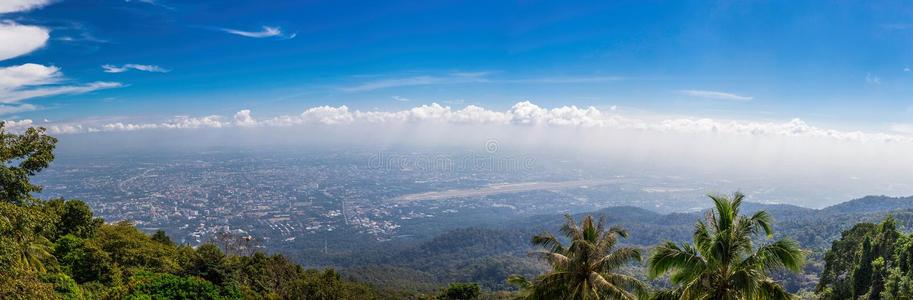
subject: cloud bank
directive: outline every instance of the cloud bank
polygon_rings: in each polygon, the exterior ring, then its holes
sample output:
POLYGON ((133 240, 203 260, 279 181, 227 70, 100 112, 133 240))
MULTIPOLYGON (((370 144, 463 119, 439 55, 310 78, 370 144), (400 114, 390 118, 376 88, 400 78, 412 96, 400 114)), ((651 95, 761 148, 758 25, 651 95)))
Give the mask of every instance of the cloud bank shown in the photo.
MULTIPOLYGON (((444 126, 487 126, 528 130, 539 128, 569 128, 577 130, 598 129, 621 130, 635 132, 668 133, 687 135, 724 135, 754 137, 767 137, 812 138, 844 142, 913 143, 913 138, 903 134, 878 132, 844 131, 813 126, 799 119, 780 122, 747 121, 684 117, 680 118, 637 117, 624 115, 615 110, 602 111, 594 107, 563 106, 552 108, 545 108, 524 100, 515 104, 507 111, 496 111, 473 105, 469 105, 459 109, 434 103, 399 111, 369 111, 353 110, 346 106, 319 106, 310 108, 297 115, 284 115, 262 118, 256 118, 251 110, 242 110, 230 117, 215 115, 199 117, 181 116, 160 122, 146 123, 117 122, 107 123, 78 123, 80 130, 76 131, 70 129, 60 130, 59 124, 44 124, 54 133, 65 133, 148 130, 155 129, 241 128, 312 127, 358 127, 364 125, 373 127, 444 126)), ((39 76, 35 81, 46 80, 39 76)))

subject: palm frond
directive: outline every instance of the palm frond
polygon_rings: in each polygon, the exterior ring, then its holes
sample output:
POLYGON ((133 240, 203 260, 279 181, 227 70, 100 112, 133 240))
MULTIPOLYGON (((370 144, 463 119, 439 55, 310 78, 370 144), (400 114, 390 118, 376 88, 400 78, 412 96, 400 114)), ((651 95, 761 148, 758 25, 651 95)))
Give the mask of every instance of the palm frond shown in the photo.
POLYGON ((762 210, 757 212, 750 217, 750 221, 752 225, 752 227, 759 228, 763 231, 767 238, 771 238, 773 235, 772 227, 773 219, 771 215, 765 211, 762 210))
POLYGON ((798 272, 804 264, 804 255, 798 244, 794 241, 789 239, 783 239, 761 247, 754 255, 757 259, 757 263, 765 270, 771 271, 784 268, 794 272, 798 272))
POLYGON ((789 300, 793 298, 783 287, 772 280, 764 280, 759 283, 757 299, 782 300, 789 300))
MULTIPOLYGON (((697 274, 705 269, 706 263, 703 258, 698 255, 696 249, 692 246, 687 244, 680 246, 668 241, 658 246, 657 246, 648 261, 648 277, 654 278, 671 271, 678 273, 697 274)), ((690 278, 691 276, 684 276, 690 278)))
POLYGON ((560 253, 548 251, 534 251, 529 253, 530 256, 534 256, 544 260, 554 267, 562 269, 566 268, 567 265, 570 260, 568 257, 560 253))
POLYGON ((549 233, 543 233, 535 236, 531 239, 531 243, 535 246, 540 246, 549 250, 553 252, 564 252, 565 249, 562 243, 553 235, 549 233))
POLYGON ((605 272, 614 270, 626 264, 634 262, 640 262, 642 259, 642 253, 640 249, 628 247, 620 248, 609 254, 595 261, 594 268, 605 272))

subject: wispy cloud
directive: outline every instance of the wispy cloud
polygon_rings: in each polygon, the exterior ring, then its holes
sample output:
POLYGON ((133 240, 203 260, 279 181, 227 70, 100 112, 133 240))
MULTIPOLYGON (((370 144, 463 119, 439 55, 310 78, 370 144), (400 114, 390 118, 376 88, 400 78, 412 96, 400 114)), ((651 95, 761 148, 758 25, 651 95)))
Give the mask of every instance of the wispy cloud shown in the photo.
POLYGON ((732 93, 722 92, 718 91, 700 90, 682 90, 681 93, 689 96, 710 99, 722 100, 737 101, 748 101, 754 98, 750 96, 745 96, 732 93))
POLYGON ((288 34, 284 33, 279 27, 266 26, 262 26, 262 29, 259 31, 249 31, 227 28, 219 28, 219 30, 232 34, 241 36, 245 37, 256 38, 264 38, 277 37, 287 39, 291 39, 296 37, 297 33, 288 34))
POLYGON ((30 104, 21 104, 19 105, 0 105, 0 115, 7 115, 24 112, 37 110, 38 108, 37 106, 30 104))
POLYGON ((156 65, 129 64, 119 66, 107 64, 102 66, 102 67, 106 73, 120 73, 125 72, 131 69, 141 71, 149 72, 166 73, 171 71, 156 65))
POLYGON ((174 8, 170 6, 165 4, 158 0, 125 0, 125 2, 132 2, 143 3, 159 7, 170 10, 174 10, 174 8))
POLYGON ((882 83, 881 78, 880 78, 877 76, 870 74, 872 73, 867 73, 865 79, 866 83, 868 84, 879 85, 882 83))
POLYGON ((340 88, 340 90, 347 92, 358 92, 389 88, 397 87, 426 85, 463 82, 465 81, 455 77, 445 77, 423 76, 413 76, 415 77, 394 78, 371 81, 340 88))
POLYGON ((491 72, 456 72, 438 76, 425 75, 406 77, 398 77, 377 79, 363 82, 339 88, 339 90, 346 92, 361 92, 381 89, 412 86, 478 83, 526 84, 576 84, 595 83, 622 80, 626 79, 624 77, 608 76, 577 76, 555 77, 521 78, 494 78, 490 77, 491 72))
POLYGON ((893 23, 891 24, 883 24, 880 26, 884 29, 893 30, 905 30, 913 28, 913 24, 905 23, 893 23))
POLYGON ((52 96, 81 94, 99 90, 115 88, 124 86, 120 83, 116 82, 103 82, 99 81, 86 84, 76 85, 68 85, 54 86, 6 91, 0 91, 0 103, 15 103, 27 99, 52 96))
POLYGON ((396 101, 401 102, 408 102, 411 100, 409 99, 404 97, 398 96, 392 96, 391 98, 396 101))
POLYGON ((104 89, 115 88, 123 85, 116 82, 95 82, 84 84, 62 84, 63 74, 58 67, 30 63, 22 65, 6 67, 0 67, 0 103, 13 103, 32 98, 71 94, 79 94, 104 89))
POLYGON ((54 36, 54 40, 69 42, 111 43, 111 41, 97 37, 93 33, 91 28, 80 22, 70 21, 60 21, 61 24, 51 27, 55 33, 54 36))
POLYGON ((500 80, 496 82, 513 83, 532 83, 555 84, 564 84, 587 83, 594 83, 614 81, 625 80, 625 77, 613 76, 586 76, 582 77, 550 77, 536 78, 516 79, 500 80))

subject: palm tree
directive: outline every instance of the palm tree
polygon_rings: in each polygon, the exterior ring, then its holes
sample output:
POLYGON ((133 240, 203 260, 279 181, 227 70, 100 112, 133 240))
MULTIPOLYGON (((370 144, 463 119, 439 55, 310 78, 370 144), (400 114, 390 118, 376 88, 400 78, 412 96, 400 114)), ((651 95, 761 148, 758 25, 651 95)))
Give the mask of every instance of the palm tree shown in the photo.
MULTIPOLYGON (((531 253, 546 260, 551 266, 552 270, 536 278, 531 284, 527 298, 532 299, 635 299, 647 295, 647 286, 634 277, 617 273, 618 269, 629 263, 641 261, 641 251, 635 248, 625 247, 615 247, 620 238, 627 237, 627 232, 619 227, 605 228, 605 221, 602 217, 597 224, 591 216, 584 217, 578 225, 570 215, 565 215, 566 223, 560 230, 571 242, 566 247, 554 235, 547 233, 532 237, 532 243, 544 249, 531 253)), ((520 281, 514 277, 515 282, 520 281)))
POLYGON ((46 272, 45 263, 56 261, 51 252, 51 242, 41 233, 46 231, 43 215, 30 208, 8 203, 0 203, 0 242, 7 244, 13 252, 10 262, 15 271, 38 272, 46 272))
POLYGON ((732 197, 722 196, 710 196, 715 205, 715 210, 708 211, 704 220, 698 222, 693 233, 693 244, 684 244, 680 245, 667 241, 656 248, 648 261, 648 274, 651 279, 671 272, 670 281, 678 286, 677 289, 659 293, 655 298, 664 299, 791 299, 791 295, 785 289, 768 276, 768 272, 784 268, 795 272, 799 270, 804 262, 804 256, 797 243, 788 239, 783 239, 762 245, 755 251, 752 238, 763 231, 767 239, 772 237, 771 216, 764 211, 758 211, 749 217, 739 215, 739 208, 744 198, 743 194, 736 192, 732 197))

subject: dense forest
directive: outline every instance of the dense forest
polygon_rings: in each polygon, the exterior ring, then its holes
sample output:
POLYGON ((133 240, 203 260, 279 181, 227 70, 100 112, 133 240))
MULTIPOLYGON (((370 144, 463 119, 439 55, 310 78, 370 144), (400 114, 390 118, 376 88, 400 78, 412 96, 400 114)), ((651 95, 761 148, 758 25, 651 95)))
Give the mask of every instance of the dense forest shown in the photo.
POLYGON ((903 233, 913 222, 910 199, 869 197, 818 211, 785 205, 762 205, 745 202, 745 195, 711 196, 712 208, 702 213, 662 215, 634 207, 616 207, 589 214, 533 217, 496 228, 466 228, 445 233, 425 243, 394 252, 348 259, 341 272, 331 269, 306 269, 284 255, 266 253, 248 236, 227 234, 196 247, 175 244, 163 230, 146 234, 128 222, 108 223, 94 216, 89 206, 79 200, 35 198, 40 189, 29 178, 51 165, 56 139, 33 127, 22 133, 0 132, 0 155, 4 162, 0 174, 0 299, 485 299, 911 299, 913 295, 913 236, 903 233))

